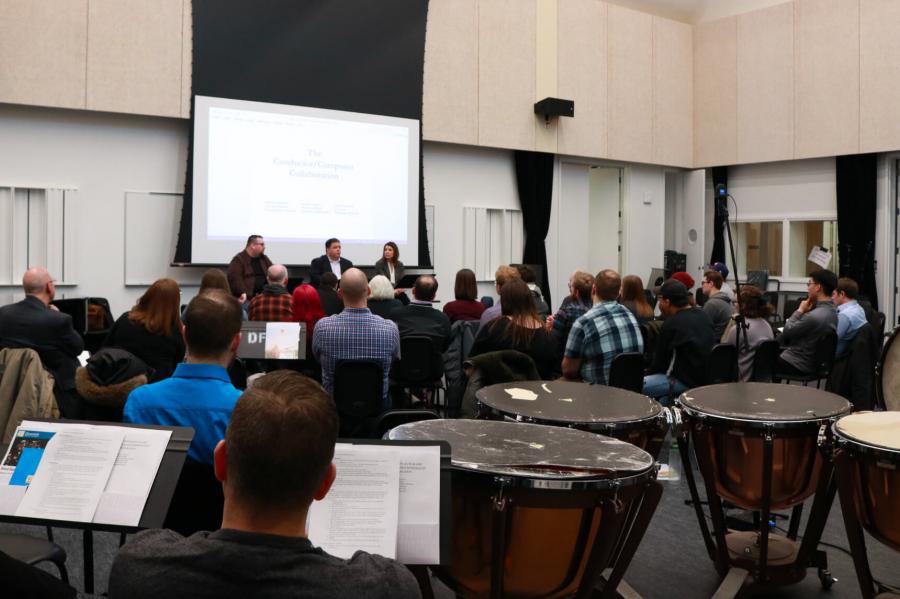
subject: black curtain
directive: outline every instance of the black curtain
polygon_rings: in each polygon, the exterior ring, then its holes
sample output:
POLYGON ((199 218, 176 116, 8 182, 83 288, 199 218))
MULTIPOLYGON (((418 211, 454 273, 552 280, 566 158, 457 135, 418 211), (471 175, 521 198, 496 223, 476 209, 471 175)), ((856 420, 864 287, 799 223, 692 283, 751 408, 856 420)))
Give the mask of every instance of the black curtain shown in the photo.
MULTIPOLYGON (((199 95, 324 108, 421 120, 427 0, 215 0, 193 0, 192 96, 199 95)), ((174 262, 191 262, 192 163, 189 158, 181 223, 174 262)), ((425 224, 420 152, 419 247, 418 266, 430 265, 425 224)), ((191 157, 193 140, 191 135, 189 153, 191 157)))
POLYGON ((552 305, 547 270, 547 258, 545 246, 545 240, 549 227, 551 212, 554 159, 554 154, 523 151, 515 151, 516 179, 522 214, 525 237, 524 249, 522 263, 527 264, 536 264, 541 266, 541 279, 538 283, 548 306, 552 305))
POLYGON ((877 154, 863 154, 836 157, 836 187, 839 245, 838 249, 839 269, 839 276, 852 278, 858 283, 861 295, 865 296, 877 311, 878 305, 875 275, 874 249, 875 243, 877 168, 877 154))
POLYGON ((713 245, 709 263, 722 262, 727 264, 725 245, 726 243, 724 230, 725 228, 727 211, 721 209, 720 203, 727 200, 719 200, 715 191, 717 185, 721 184, 727 186, 727 166, 712 167, 713 200, 712 204, 714 228, 713 229, 713 245))

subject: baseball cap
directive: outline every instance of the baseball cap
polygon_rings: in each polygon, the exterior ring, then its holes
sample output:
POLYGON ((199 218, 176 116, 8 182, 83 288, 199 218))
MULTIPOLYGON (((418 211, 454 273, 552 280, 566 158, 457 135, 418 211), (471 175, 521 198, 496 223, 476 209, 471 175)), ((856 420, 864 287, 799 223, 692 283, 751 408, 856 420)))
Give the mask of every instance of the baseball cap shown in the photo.
POLYGON ((675 279, 673 274, 673 278, 668 279, 660 286, 658 294, 659 295, 671 301, 674 300, 687 300, 689 296, 686 286, 679 280, 675 279))
POLYGON ((721 262, 716 262, 710 266, 710 269, 714 270, 720 273, 724 279, 728 279, 727 278, 729 274, 729 270, 725 264, 721 262))

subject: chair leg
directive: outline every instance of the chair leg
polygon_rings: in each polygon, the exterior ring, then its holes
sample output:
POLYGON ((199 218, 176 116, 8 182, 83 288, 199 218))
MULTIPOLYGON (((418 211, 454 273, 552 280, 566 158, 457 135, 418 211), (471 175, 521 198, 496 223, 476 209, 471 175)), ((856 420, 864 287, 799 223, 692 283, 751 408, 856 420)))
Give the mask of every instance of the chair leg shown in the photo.
POLYGON ((67 570, 63 561, 54 561, 54 563, 59 570, 60 578, 64 583, 69 584, 69 578, 67 570))

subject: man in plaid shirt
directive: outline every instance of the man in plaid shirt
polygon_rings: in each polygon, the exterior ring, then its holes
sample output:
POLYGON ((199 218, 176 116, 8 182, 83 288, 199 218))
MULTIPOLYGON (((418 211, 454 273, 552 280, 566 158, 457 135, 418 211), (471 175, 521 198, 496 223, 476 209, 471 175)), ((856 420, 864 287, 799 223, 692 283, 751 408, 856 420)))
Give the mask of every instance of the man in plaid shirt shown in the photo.
POLYGON ((286 266, 281 265, 271 265, 267 271, 267 283, 263 288, 262 292, 254 296, 250 302, 248 310, 248 317, 250 321, 284 322, 292 321, 292 297, 286 286, 288 278, 286 266))
POLYGON ((371 360, 379 362, 383 369, 383 394, 386 410, 390 405, 388 390, 388 376, 392 360, 400 357, 400 337, 396 323, 372 314, 367 307, 367 298, 370 292, 365 274, 360 269, 350 268, 342 274, 339 293, 344 303, 344 310, 338 314, 324 318, 317 322, 313 332, 312 349, 313 354, 322 367, 322 385, 329 393, 333 393, 335 368, 338 360, 371 360))
POLYGON ((617 354, 628 352, 643 352, 643 341, 637 321, 629 310, 617 302, 622 280, 618 273, 612 270, 604 270, 596 275, 592 289, 593 307, 573 324, 566 344, 562 366, 564 378, 575 380, 582 379, 587 382, 595 384, 607 384, 612 361, 617 354))

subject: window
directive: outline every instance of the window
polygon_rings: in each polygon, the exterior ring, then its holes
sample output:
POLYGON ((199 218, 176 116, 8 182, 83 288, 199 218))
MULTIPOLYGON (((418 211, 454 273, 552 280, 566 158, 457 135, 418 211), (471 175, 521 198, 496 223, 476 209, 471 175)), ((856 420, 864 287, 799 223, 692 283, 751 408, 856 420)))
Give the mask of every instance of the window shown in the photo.
POLYGON ((808 257, 813 247, 818 246, 828 249, 832 254, 831 262, 825 268, 837 272, 837 220, 781 220, 750 222, 741 222, 731 226, 735 233, 735 250, 739 271, 742 277, 750 270, 768 270, 771 277, 804 278, 811 272, 820 268, 817 264, 810 262, 808 257))
POLYGON ((778 277, 782 275, 783 233, 783 223, 779 221, 773 222, 738 223, 737 227, 735 249, 741 275, 745 276, 747 271, 754 270, 768 270, 770 276, 778 277))
POLYGON ((837 273, 837 225, 836 221, 791 221, 790 226, 790 250, 789 277, 805 277, 813 271, 818 270, 820 266, 806 260, 815 245, 828 249, 832 254, 831 262, 825 267, 837 273))

